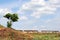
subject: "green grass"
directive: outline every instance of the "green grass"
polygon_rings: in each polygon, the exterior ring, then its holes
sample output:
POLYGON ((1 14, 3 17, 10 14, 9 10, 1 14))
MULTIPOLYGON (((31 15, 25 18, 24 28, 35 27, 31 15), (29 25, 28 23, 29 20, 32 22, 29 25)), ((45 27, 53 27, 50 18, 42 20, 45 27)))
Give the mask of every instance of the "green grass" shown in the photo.
POLYGON ((32 34, 33 38, 34 36, 33 40, 60 40, 60 36, 57 35, 59 34, 32 34))

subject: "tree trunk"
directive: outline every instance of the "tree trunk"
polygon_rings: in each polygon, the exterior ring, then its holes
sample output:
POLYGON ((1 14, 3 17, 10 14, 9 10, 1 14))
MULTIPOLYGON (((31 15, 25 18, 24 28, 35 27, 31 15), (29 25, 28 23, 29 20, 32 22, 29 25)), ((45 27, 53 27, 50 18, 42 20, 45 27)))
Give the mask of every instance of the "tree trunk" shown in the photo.
POLYGON ((12 24, 12 21, 8 21, 7 23, 7 27, 10 28, 11 28, 12 24))

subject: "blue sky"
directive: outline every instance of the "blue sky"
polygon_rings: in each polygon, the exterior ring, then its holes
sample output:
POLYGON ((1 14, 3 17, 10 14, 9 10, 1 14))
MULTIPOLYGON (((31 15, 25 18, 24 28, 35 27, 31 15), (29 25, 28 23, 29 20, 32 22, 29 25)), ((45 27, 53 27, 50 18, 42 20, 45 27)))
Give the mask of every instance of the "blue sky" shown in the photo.
POLYGON ((5 26, 5 28, 8 20, 7 19, 3 17, 6 13, 17 13, 19 17, 19 18, 18 22, 14 22, 12 26, 12 28, 19 30, 40 30, 38 31, 43 30, 59 30, 60 32, 60 0, 0 0, 0 24, 5 26))

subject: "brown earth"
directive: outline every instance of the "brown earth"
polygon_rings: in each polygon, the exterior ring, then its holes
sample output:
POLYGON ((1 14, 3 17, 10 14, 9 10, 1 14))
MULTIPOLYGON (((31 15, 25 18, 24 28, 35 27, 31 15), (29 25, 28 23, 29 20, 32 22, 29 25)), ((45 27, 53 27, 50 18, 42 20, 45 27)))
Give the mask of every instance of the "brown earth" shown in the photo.
POLYGON ((11 28, 7 28, 0 26, 0 40, 32 40, 33 38, 31 35, 23 33, 23 32, 18 31, 11 28))

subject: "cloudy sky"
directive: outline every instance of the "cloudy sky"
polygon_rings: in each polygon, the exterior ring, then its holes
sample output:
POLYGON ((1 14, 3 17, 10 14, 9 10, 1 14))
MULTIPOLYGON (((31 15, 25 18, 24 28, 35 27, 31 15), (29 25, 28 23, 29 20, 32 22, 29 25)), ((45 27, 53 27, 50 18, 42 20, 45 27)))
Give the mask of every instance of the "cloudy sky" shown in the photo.
POLYGON ((5 28, 7 23, 5 22, 9 21, 7 19, 3 17, 6 13, 17 13, 19 17, 19 18, 18 22, 14 22, 12 26, 12 28, 19 30, 21 29, 22 31, 22 29, 27 30, 32 30, 30 29, 35 30, 40 30, 38 31, 43 30, 60 30, 60 0, 0 0, 0 24, 5 26, 5 28))

